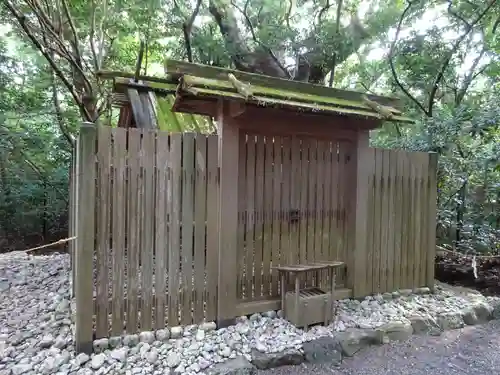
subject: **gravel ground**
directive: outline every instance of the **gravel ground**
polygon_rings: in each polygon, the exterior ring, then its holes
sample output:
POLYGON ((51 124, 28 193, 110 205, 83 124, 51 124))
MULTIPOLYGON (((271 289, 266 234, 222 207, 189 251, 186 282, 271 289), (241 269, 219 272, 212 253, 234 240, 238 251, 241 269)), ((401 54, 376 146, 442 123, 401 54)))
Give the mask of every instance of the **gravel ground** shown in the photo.
POLYGON ((265 375, 297 375, 308 374, 323 375, 330 374, 375 375, 421 375, 449 375, 462 374, 481 375, 486 374, 491 375, 499 373, 500 365, 500 356, 498 352, 500 345, 500 321, 493 321, 484 325, 467 327, 459 330, 446 331, 440 337, 424 336, 413 336, 410 340, 403 343, 392 343, 387 345, 369 348, 344 361, 340 367, 334 367, 326 365, 315 365, 305 364, 294 367, 283 367, 265 371, 259 371, 258 374, 265 375))

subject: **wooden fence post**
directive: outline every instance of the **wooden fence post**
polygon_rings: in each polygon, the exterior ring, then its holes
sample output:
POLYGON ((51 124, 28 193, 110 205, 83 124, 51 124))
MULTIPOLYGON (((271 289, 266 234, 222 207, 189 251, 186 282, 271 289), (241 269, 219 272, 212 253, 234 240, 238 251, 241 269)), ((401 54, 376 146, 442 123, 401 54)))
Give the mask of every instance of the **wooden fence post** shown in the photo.
POLYGON ((352 288, 353 298, 362 297, 366 292, 366 279, 367 265, 367 259, 368 243, 367 239, 368 207, 369 202, 368 199, 369 176, 372 171, 368 153, 369 153, 369 131, 359 131, 356 144, 355 167, 356 181, 355 202, 355 221, 353 233, 354 235, 354 244, 349 252, 347 268, 348 276, 348 285, 352 288))
POLYGON ((219 265, 218 276, 217 315, 218 326, 225 326, 231 324, 236 315, 237 291, 236 287, 237 277, 238 213, 238 184, 239 130, 235 124, 231 123, 231 119, 227 117, 223 102, 220 102, 218 120, 219 140, 218 156, 220 171, 219 210, 219 236, 218 261, 219 265))
POLYGON ((95 213, 95 182, 96 172, 95 161, 96 127, 90 123, 84 123, 81 128, 79 137, 77 155, 78 162, 76 168, 77 183, 78 191, 76 203, 78 207, 76 220, 77 236, 77 241, 75 245, 75 288, 76 300, 75 345, 77 352, 91 353, 93 344, 93 327, 92 323, 93 311, 93 259, 95 235, 94 231, 95 213))
POLYGON ((428 186, 429 191, 428 198, 429 209, 428 212, 429 215, 428 220, 428 245, 427 264, 426 281, 427 287, 434 291, 435 264, 436 244, 436 226, 437 204, 437 180, 438 158, 438 153, 429 153, 429 166, 428 171, 429 175, 428 180, 429 181, 428 186))

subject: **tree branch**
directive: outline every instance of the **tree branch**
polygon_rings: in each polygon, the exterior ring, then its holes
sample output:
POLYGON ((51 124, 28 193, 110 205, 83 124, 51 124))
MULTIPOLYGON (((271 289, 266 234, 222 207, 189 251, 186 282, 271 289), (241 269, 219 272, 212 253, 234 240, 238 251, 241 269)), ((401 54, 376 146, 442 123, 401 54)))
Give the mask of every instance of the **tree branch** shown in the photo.
POLYGON ((396 44, 398 41, 403 21, 406 15, 410 10, 413 3, 412 1, 408 1, 407 6, 404 10, 402 14, 398 23, 394 40, 391 44, 389 55, 389 63, 392 75, 397 85, 409 99, 413 101, 428 117, 429 115, 425 107, 406 89, 400 81, 397 75, 394 65, 394 52, 396 44))
MULTIPOLYGON (((458 92, 455 99, 455 104, 456 106, 460 105, 466 94, 468 89, 473 81, 479 74, 474 74, 477 67, 480 61, 484 55, 486 51, 486 49, 484 46, 480 53, 474 61, 468 73, 465 77, 462 86, 458 92)), ((477 73, 481 74, 481 72, 485 70, 485 67, 477 73)))
POLYGON ((5 0, 4 3, 11 14, 12 14, 28 37, 34 45, 42 54, 45 58, 58 77, 65 85, 78 106, 80 107, 86 121, 93 121, 92 117, 84 106, 81 98, 76 91, 74 87, 65 76, 65 74, 52 58, 50 54, 31 31, 27 23, 26 17, 22 14, 13 6, 9 0, 5 0))
POLYGON ((192 29, 193 24, 199 12, 202 1, 203 0, 197 0, 197 2, 192 14, 188 20, 184 22, 182 27, 184 36, 185 44, 188 60, 189 62, 193 62, 191 45, 190 36, 192 29))
POLYGON ((432 117, 433 111, 433 107, 435 103, 435 97, 440 83, 444 76, 445 72, 448 67, 451 60, 453 56, 457 51, 460 45, 465 39, 475 26, 486 14, 496 2, 498 0, 492 0, 485 8, 476 18, 472 23, 466 22, 466 29, 464 33, 459 37, 452 47, 450 52, 444 61, 439 72, 438 73, 434 82, 429 96, 428 107, 427 113, 429 117, 432 117))
POLYGON ((276 64, 283 72, 286 76, 287 79, 291 77, 287 69, 285 68, 274 54, 270 48, 265 45, 257 38, 255 33, 254 28, 249 17, 247 13, 247 8, 250 1, 251 0, 247 0, 245 4, 244 9, 242 9, 238 6, 231 0, 231 5, 235 7, 244 17, 247 25, 250 30, 253 40, 269 54, 276 64))
POLYGON ((73 138, 67 130, 64 124, 62 113, 61 104, 58 95, 56 81, 54 72, 51 72, 52 94, 52 99, 59 129, 64 137, 68 143, 70 147, 74 147, 74 142, 73 138))
POLYGON ((343 2, 343 0, 337 0, 338 2, 337 10, 336 15, 336 31, 335 29, 336 35, 335 48, 336 50, 334 51, 332 65, 330 73, 329 86, 332 87, 334 79, 338 53, 337 52, 339 46, 340 32, 340 20, 343 2))

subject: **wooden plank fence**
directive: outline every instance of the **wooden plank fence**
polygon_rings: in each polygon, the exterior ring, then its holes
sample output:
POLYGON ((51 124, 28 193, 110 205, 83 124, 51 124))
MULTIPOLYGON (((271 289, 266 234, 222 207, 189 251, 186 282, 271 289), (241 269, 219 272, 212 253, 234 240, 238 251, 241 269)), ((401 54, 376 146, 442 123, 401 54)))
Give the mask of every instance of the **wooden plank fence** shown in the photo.
POLYGON ((238 208, 233 221, 238 235, 235 268, 224 270, 236 286, 236 295, 228 299, 219 295, 219 164, 217 136, 188 133, 169 134, 145 129, 129 129, 84 125, 79 137, 71 184, 71 234, 79 237, 71 248, 76 300, 76 332, 77 350, 88 348, 93 339, 106 336, 216 320, 221 303, 231 304, 227 310, 234 315, 279 308, 278 281, 272 267, 282 264, 328 260, 342 260, 348 265, 339 278, 340 296, 360 295, 433 285, 436 194, 436 155, 369 148, 358 154, 354 144, 342 141, 240 134, 238 164, 238 208), (363 165, 366 197, 357 203, 366 205, 363 211, 356 208, 356 169, 354 161, 363 165), (356 232, 353 226, 357 221, 366 224, 365 247, 354 250, 356 232), (365 218, 355 218, 356 212, 368 212, 365 218))

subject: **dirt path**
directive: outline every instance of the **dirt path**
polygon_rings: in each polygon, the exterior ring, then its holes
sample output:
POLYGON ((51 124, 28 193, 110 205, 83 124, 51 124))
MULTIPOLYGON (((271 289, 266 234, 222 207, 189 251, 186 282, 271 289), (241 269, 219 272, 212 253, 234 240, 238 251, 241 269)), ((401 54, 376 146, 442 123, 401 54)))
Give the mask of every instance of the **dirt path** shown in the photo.
POLYGON ((370 348, 345 361, 339 368, 325 365, 305 365, 294 367, 284 367, 266 371, 259 371, 260 375, 303 375, 307 374, 322 375, 330 374, 338 375, 342 374, 363 375, 452 375, 456 374, 473 375, 491 375, 500 373, 500 321, 493 321, 484 325, 468 327, 461 330, 447 331, 441 337, 419 336, 413 336, 411 340, 403 343, 393 343, 388 345, 370 348))

